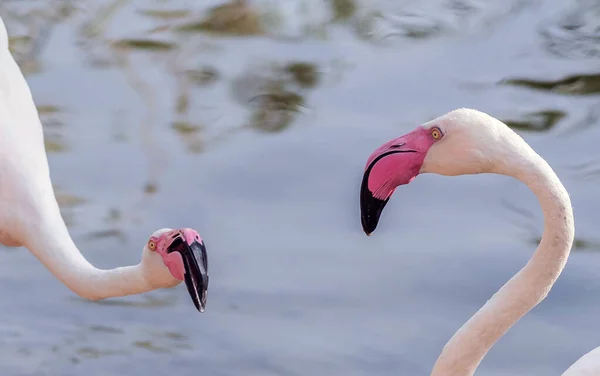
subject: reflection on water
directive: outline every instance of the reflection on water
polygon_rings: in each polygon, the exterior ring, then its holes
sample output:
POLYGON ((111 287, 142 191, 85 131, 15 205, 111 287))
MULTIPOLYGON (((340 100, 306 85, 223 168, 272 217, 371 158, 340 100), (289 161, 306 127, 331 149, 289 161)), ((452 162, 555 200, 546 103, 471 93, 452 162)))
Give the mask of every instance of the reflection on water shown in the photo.
POLYGON ((525 120, 503 120, 508 126, 516 130, 535 131, 543 132, 548 131, 553 128, 556 124, 566 116, 565 112, 554 110, 546 110, 527 114, 524 116, 525 120))
POLYGON ((42 124, 44 128, 45 145, 47 153, 59 153, 67 150, 67 145, 64 139, 65 135, 65 128, 64 130, 65 123, 63 109, 55 105, 45 104, 37 105, 37 107, 42 124))
POLYGON ((232 94, 242 103, 247 103, 253 110, 249 123, 249 127, 267 132, 278 132, 284 130, 291 124, 295 117, 305 105, 305 96, 310 89, 314 89, 318 82, 319 72, 314 64, 303 62, 291 62, 282 66, 273 62, 267 66, 262 65, 249 68, 233 82, 232 94))
POLYGON ((112 333, 117 334, 121 334, 125 332, 121 329, 111 327, 100 325, 94 325, 96 326, 91 326, 90 329, 92 331, 99 332, 112 333))
MULTIPOLYGON (((96 348, 90 347, 83 347, 76 349, 75 354, 80 357, 85 358, 91 359, 95 359, 106 356, 124 354, 119 352, 110 350, 100 350, 96 348)), ((73 363, 78 363, 80 360, 76 356, 72 358, 73 363)))
POLYGON ((0 277, 4 298, 0 300, 0 369, 9 375, 89 375, 190 373, 200 371, 209 375, 369 375, 428 374, 444 343, 529 257, 544 228, 536 199, 520 183, 504 177, 484 175, 455 178, 423 176, 397 192, 376 235, 367 239, 361 231, 356 196, 365 159, 379 144, 455 107, 475 107, 502 118, 552 164, 570 192, 575 210, 577 231, 573 257, 549 297, 493 347, 477 375, 520 375, 559 374, 581 355, 599 344, 597 316, 600 309, 598 212, 597 186, 600 168, 596 142, 600 133, 598 55, 600 19, 597 2, 589 1, 377 0, 212 1, 201 3, 156 0, 102 2, 1 1, 0 12, 10 30, 11 48, 27 77, 40 112, 57 198, 72 235, 90 261, 103 268, 137 263, 148 235, 159 227, 196 227, 208 243, 213 271, 209 304, 203 316, 190 310, 188 293, 181 287, 93 303, 75 297, 24 250, 1 254, 0 277))
POLYGON ((524 86, 535 89, 552 91, 563 94, 576 94, 574 95, 596 94, 600 93, 600 74, 591 74, 589 75, 575 75, 554 81, 543 81, 523 79, 509 79, 504 81, 505 84, 524 86))
POLYGON ((213 33, 218 35, 237 36, 244 36, 261 35, 265 32, 258 13, 253 8, 248 1, 242 0, 234 0, 232 2, 216 6, 208 10, 202 20, 189 22, 176 27, 176 31, 187 32, 204 32, 213 33))
POLYGON ((137 39, 124 39, 113 42, 112 47, 120 49, 145 49, 155 51, 171 51, 176 46, 172 43, 151 40, 137 39))

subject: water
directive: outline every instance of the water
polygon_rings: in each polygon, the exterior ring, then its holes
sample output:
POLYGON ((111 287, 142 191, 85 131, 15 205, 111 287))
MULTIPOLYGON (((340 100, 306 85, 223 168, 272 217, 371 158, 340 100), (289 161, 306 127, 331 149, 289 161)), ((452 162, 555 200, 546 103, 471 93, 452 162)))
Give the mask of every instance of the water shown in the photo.
POLYGON ((207 242, 211 267, 211 283, 206 314, 196 313, 184 287, 95 303, 78 299, 50 275, 30 253, 22 249, 2 249, 0 316, 1 370, 8 375, 202 374, 207 375, 427 375, 448 338, 528 259, 542 231, 541 214, 534 196, 521 184, 506 177, 487 175, 450 178, 424 175, 395 194, 376 233, 368 239, 360 229, 358 193, 364 162, 372 150, 383 142, 451 109, 464 106, 481 109, 514 125, 525 138, 553 166, 570 192, 576 215, 577 243, 569 263, 548 298, 511 329, 492 349, 479 368, 477 375, 558 375, 584 353, 599 345, 600 282, 598 276, 600 241, 597 230, 600 206, 597 194, 600 166, 596 143, 600 135, 598 73, 600 14, 593 1, 440 1, 375 2, 359 6, 352 19, 324 25, 331 15, 326 4, 313 1, 278 7, 265 1, 256 4, 269 17, 268 37, 219 37, 196 33, 173 35, 163 27, 183 20, 146 17, 140 11, 191 9, 192 2, 117 2, 112 16, 103 21, 103 9, 113 3, 75 4, 71 13, 38 2, 6 2, 0 9, 12 36, 34 35, 33 44, 13 45, 43 116, 53 180, 74 240, 93 263, 105 268, 138 262, 146 237, 157 228, 189 226, 198 229, 207 242), (321 72, 317 83, 266 94, 255 88, 263 82, 278 86, 271 65, 309 61, 321 72), (154 50, 111 47, 107 41, 143 37, 164 42, 154 50), (597 75, 534 88, 509 84, 510 80, 561 81, 571 75, 597 75), (185 69, 195 74, 196 84, 185 78, 185 69), (290 112, 264 113, 274 108, 292 108, 290 112))

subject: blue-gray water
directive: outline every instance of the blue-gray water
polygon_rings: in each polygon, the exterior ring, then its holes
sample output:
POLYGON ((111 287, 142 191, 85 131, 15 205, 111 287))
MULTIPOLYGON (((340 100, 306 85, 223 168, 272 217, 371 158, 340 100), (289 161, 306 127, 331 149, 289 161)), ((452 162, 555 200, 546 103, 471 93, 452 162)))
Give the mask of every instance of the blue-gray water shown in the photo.
POLYGON ((365 160, 377 145, 455 107, 478 108, 506 121, 523 121, 531 113, 545 111, 561 121, 545 131, 518 130, 555 169, 572 196, 576 219, 577 245, 566 268, 547 299, 510 330, 483 360, 477 375, 558 375, 583 354, 600 344, 600 253, 598 184, 600 180, 600 90, 599 77, 575 80, 550 91, 500 83, 510 79, 558 81, 573 75, 598 74, 600 10, 595 2, 539 0, 380 1, 359 9, 350 21, 327 24, 329 6, 314 0, 297 9, 258 2, 259 9, 280 14, 270 27, 271 36, 223 37, 194 33, 181 36, 159 27, 182 21, 148 17, 140 12, 147 9, 191 9, 193 2, 127 1, 103 23, 100 16, 109 2, 80 2, 68 17, 57 22, 61 11, 40 1, 6 1, 0 7, 11 36, 33 35, 37 45, 15 45, 15 53, 23 67, 44 121, 52 176, 72 234, 84 254, 97 266, 107 268, 138 262, 146 237, 159 227, 194 227, 204 236, 209 250, 211 281, 206 314, 197 314, 184 287, 96 303, 80 300, 65 288, 25 249, 0 249, 0 369, 3 375, 291 375, 428 375, 445 342, 494 292, 528 260, 542 231, 541 212, 533 195, 518 182, 507 177, 487 175, 460 177, 419 176, 412 184, 397 191, 373 236, 366 238, 359 227, 358 192, 365 160), (304 61, 316 64, 321 74, 317 87, 295 90, 305 95, 305 107, 299 107, 291 124, 281 132, 266 132, 247 126, 257 105, 251 87, 275 62, 304 61), (125 38, 150 38, 179 44, 176 50, 158 52, 111 47, 107 41, 125 38), (199 87, 173 72, 210 66, 218 71, 217 81, 199 87), (177 98, 189 94, 188 107, 176 114, 177 98), (378 10, 386 19, 374 17, 378 10))

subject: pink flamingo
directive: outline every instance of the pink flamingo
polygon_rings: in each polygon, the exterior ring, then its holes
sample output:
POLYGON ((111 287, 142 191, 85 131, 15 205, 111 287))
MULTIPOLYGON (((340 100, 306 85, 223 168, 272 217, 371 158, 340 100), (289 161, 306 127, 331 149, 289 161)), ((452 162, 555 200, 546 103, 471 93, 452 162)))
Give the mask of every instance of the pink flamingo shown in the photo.
MULTIPOLYGON (((361 219, 364 232, 369 235, 375 230, 384 207, 397 187, 409 183, 420 173, 435 173, 447 176, 486 173, 493 173, 511 176, 523 182, 536 194, 543 210, 545 229, 541 242, 530 261, 512 278, 471 318, 456 333, 445 346, 431 372, 431 376, 472 376, 480 362, 496 341, 507 332, 510 327, 545 298, 566 264, 574 239, 574 222, 572 209, 568 193, 550 166, 518 135, 503 123, 487 114, 472 109, 457 109, 422 125, 411 132, 381 145, 368 159, 363 177, 360 195, 361 219)), ((600 375, 600 347, 580 358, 562 376, 600 375)))
POLYGON ((196 308, 201 312, 205 310, 208 281, 208 263, 205 245, 197 232, 191 229, 161 229, 152 234, 143 249, 141 262, 136 265, 107 270, 98 269, 88 262, 75 245, 61 216, 52 185, 44 144, 42 126, 28 84, 8 48, 8 34, 0 17, 0 244, 13 247, 25 246, 48 268, 53 275, 79 296, 92 300, 137 294, 156 289, 176 286, 184 280, 196 308))

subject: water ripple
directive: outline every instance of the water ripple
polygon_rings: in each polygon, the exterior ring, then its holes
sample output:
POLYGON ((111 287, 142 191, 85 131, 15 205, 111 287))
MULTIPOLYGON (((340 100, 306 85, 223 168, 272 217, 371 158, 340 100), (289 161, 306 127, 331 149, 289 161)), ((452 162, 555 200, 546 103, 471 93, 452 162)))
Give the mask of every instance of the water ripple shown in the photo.
POLYGON ((579 0, 572 3, 570 9, 551 20, 546 22, 540 29, 540 33, 544 39, 544 43, 547 50, 556 56, 574 58, 596 58, 600 57, 600 2, 593 0, 579 0))

